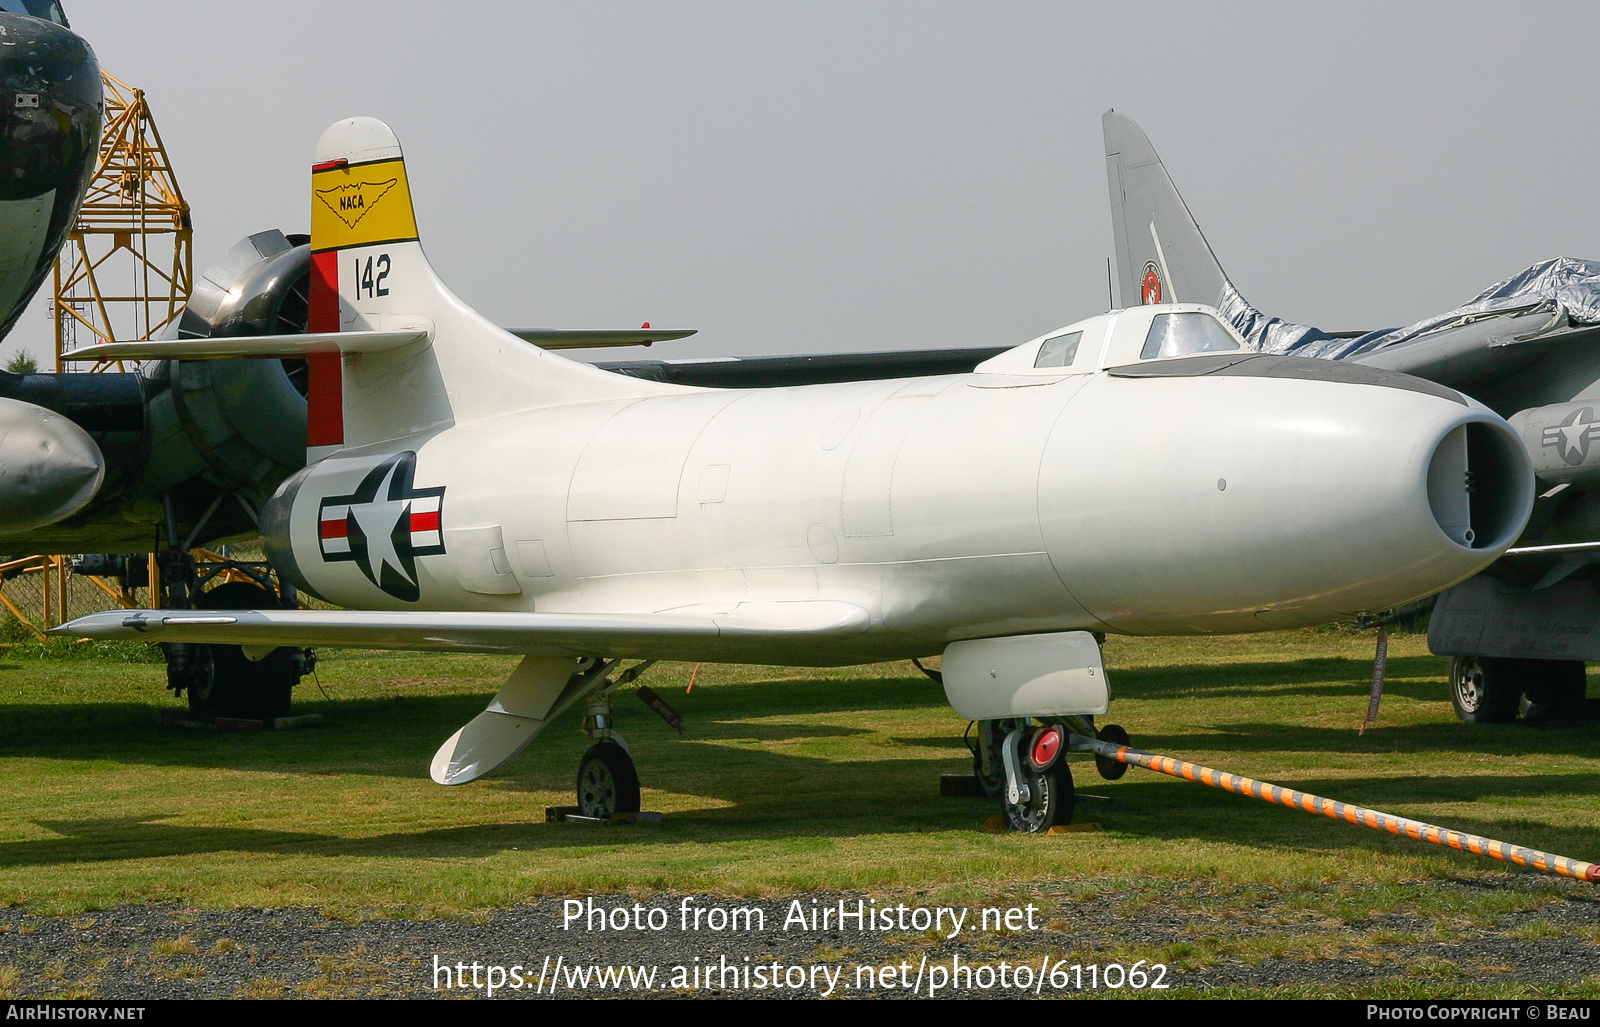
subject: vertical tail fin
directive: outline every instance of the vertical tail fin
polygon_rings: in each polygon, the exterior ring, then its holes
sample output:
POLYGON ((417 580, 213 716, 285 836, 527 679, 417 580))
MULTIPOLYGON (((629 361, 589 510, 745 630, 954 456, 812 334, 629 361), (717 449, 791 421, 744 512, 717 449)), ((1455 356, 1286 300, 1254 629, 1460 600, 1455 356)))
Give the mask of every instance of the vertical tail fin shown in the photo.
POLYGON ((1315 328, 1288 322, 1262 313, 1245 300, 1230 282, 1145 134, 1133 121, 1110 110, 1103 115, 1108 182, 1123 305, 1169 302, 1203 303, 1215 307, 1253 349, 1262 352, 1325 355, 1319 344, 1330 342, 1330 336, 1315 328))
POLYGON ((1109 110, 1102 117, 1122 305, 1165 302, 1205 303, 1222 309, 1232 286, 1145 134, 1132 120, 1109 110))
POLYGON ((422 252, 402 149, 393 131, 381 121, 360 116, 331 125, 317 144, 310 181, 312 272, 309 320, 310 332, 426 330, 426 339, 400 350, 311 355, 307 460, 315 460, 340 448, 377 443, 499 413, 551 403, 638 393, 645 384, 570 361, 524 342, 490 322, 460 301, 438 278, 422 252))

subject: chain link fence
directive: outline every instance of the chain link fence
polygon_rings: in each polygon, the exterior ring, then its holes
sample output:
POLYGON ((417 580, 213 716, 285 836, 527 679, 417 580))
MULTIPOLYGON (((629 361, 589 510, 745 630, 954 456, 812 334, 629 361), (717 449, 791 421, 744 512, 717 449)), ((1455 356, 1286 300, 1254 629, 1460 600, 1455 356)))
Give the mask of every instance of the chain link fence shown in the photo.
MULTIPOLYGON (((0 561, 0 643, 43 641, 45 630, 89 613, 121 608, 152 608, 162 605, 150 585, 153 576, 159 584, 159 572, 153 574, 146 554, 131 554, 124 565, 129 573, 120 576, 73 573, 73 556, 34 556, 0 561)), ((254 579, 231 564, 256 563, 264 559, 259 547, 235 545, 194 552, 205 588, 232 581, 254 579)))

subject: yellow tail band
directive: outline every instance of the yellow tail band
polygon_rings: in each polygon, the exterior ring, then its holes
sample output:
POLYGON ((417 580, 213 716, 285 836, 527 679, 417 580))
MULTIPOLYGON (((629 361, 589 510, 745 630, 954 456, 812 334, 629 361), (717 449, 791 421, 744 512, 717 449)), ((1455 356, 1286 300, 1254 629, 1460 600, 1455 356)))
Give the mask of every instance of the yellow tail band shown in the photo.
POLYGON ((313 167, 311 228, 313 251, 317 252, 388 243, 417 240, 418 233, 403 159, 395 158, 362 163, 335 161, 313 167))

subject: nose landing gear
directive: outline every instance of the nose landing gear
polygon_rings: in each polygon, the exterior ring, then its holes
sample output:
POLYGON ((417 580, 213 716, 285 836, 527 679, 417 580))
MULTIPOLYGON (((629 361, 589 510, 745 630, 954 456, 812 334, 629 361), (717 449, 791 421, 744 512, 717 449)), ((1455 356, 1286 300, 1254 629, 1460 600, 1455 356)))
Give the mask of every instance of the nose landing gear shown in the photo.
MULTIPOLYGON (((1027 833, 1045 833, 1052 827, 1071 823, 1077 798, 1072 773, 1064 755, 1067 750, 1067 725, 1053 722, 1034 727, 1026 720, 978 722, 979 743, 974 753, 975 771, 989 794, 998 796, 1005 821, 1012 830, 1027 833)), ((1096 753, 1095 764, 1098 774, 1109 781, 1125 775, 1127 765, 1096 753)), ((1099 730, 1097 739, 1115 746, 1127 746, 1130 742, 1125 729, 1110 723, 1099 730)), ((1093 730, 1091 719, 1075 717, 1071 726, 1085 733, 1093 730)))

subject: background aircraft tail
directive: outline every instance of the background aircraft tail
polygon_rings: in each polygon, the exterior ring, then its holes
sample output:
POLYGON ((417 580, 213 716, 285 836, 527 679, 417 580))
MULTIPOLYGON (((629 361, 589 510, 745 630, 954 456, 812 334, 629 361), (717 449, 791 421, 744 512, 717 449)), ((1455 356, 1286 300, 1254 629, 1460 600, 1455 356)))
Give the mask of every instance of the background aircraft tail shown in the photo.
POLYGON ((1110 110, 1102 118, 1122 305, 1182 302, 1222 306, 1229 283, 1224 272, 1145 134, 1133 121, 1110 110))
POLYGON ((342 120, 328 129, 318 142, 312 167, 310 333, 425 330, 427 337, 398 349, 309 355, 308 463, 339 448, 382 442, 514 410, 555 403, 629 395, 669 388, 615 375, 551 354, 504 331, 464 304, 439 280, 422 252, 402 149, 393 131, 381 121, 365 117, 342 120))
POLYGON ((1165 302, 1203 303, 1216 307, 1252 348, 1262 352, 1330 356, 1342 345, 1318 329, 1267 316, 1246 302, 1230 282, 1146 135, 1132 120, 1111 110, 1102 116, 1114 237, 1123 306, 1165 302))

